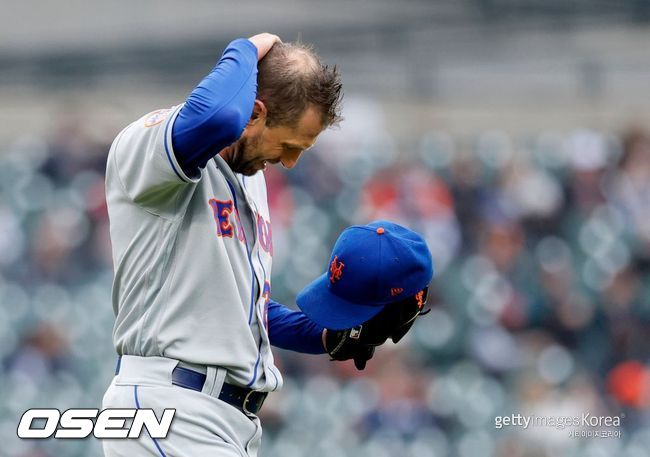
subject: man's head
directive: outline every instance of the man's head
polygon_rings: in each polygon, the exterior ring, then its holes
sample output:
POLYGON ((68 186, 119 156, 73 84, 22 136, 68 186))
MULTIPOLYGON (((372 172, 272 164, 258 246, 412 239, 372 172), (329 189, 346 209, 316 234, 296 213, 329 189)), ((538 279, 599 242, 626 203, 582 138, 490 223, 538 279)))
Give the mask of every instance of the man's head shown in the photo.
POLYGON ((318 135, 326 128, 341 122, 340 109, 342 94, 342 86, 337 69, 323 65, 312 49, 302 44, 276 43, 258 64, 258 85, 257 94, 251 118, 240 138, 224 156, 233 170, 246 175, 251 175, 264 168, 267 163, 280 163, 287 168, 293 168, 303 151, 311 147, 315 142, 318 135))

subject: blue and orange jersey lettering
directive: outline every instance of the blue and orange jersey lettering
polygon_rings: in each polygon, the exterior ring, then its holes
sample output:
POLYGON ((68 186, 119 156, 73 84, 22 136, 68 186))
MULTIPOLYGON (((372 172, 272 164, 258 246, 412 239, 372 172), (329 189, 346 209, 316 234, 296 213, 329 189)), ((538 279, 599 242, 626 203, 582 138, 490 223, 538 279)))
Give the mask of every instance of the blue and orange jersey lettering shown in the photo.
POLYGON ((230 220, 230 215, 233 211, 233 200, 223 201, 215 199, 210 199, 209 203, 213 211, 213 215, 217 226, 217 234, 221 237, 233 237, 234 228, 230 220))

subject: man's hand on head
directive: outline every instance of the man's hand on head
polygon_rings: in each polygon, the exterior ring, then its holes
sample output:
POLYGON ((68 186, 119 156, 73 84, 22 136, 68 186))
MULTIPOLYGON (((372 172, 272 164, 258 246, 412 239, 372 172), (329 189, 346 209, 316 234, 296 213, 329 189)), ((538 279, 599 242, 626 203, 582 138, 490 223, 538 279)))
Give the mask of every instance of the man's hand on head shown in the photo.
POLYGON ((258 51, 258 61, 262 59, 268 52, 272 48, 275 43, 282 43, 281 39, 276 35, 268 33, 261 33, 248 38, 256 47, 258 51))

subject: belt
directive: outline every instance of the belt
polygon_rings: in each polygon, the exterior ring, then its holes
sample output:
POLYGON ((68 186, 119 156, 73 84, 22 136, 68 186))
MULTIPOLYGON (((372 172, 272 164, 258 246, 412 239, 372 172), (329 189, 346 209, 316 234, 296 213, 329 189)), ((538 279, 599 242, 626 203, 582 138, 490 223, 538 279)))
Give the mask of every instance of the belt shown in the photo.
MULTIPOLYGON (((268 394, 267 392, 261 392, 246 388, 234 385, 224 382, 220 392, 217 398, 237 408, 247 414, 251 414, 256 415, 261 408, 268 394)), ((172 370, 172 384, 176 386, 196 391, 201 392, 205 383, 207 376, 204 374, 185 367, 177 366, 172 370)), ((121 362, 119 357, 116 369, 116 375, 119 374, 121 362)))

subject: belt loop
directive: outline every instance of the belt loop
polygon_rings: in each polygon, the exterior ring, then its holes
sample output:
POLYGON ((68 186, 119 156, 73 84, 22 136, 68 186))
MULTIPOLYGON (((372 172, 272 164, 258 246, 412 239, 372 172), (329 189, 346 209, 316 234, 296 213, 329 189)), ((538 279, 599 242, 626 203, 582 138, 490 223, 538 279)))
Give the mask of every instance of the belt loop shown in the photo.
POLYGON ((226 370, 223 367, 207 366, 206 379, 202 391, 202 393, 218 398, 219 395, 223 386, 226 374, 226 370))

